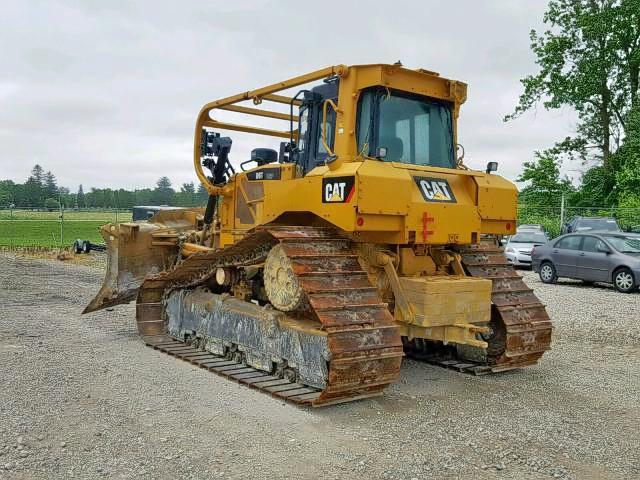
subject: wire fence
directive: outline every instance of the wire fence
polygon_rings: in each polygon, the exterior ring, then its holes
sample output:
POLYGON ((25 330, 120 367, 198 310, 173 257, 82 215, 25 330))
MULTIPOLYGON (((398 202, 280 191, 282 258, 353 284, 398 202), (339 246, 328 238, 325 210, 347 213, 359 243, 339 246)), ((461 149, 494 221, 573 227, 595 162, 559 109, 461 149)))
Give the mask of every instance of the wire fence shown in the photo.
MULTIPOLYGON (((99 232, 101 226, 108 223, 128 222, 132 220, 132 210, 118 209, 94 209, 90 208, 78 209, 61 208, 57 209, 35 208, 13 208, 0 206, 0 248, 65 248, 71 246, 76 239, 87 240, 93 243, 101 243, 103 240, 99 232)), ((623 230, 640 232, 640 208, 626 208, 602 206, 572 207, 560 204, 553 206, 535 206, 523 204, 518 206, 518 224, 542 224, 552 237, 559 235, 563 224, 575 216, 603 216, 615 218, 623 230)))
POLYGON ((615 219, 622 230, 632 232, 640 232, 640 208, 633 208, 602 206, 564 206, 561 202, 555 206, 533 206, 524 204, 518 205, 518 224, 539 224, 543 225, 549 234, 554 237, 560 234, 563 224, 568 222, 573 218, 577 216, 582 217, 610 217, 615 219))
POLYGON ((88 240, 93 243, 99 243, 103 241, 99 231, 100 226, 109 223, 115 223, 131 221, 132 215, 131 210, 113 209, 71 209, 61 208, 55 209, 20 207, 22 208, 0 207, 0 247, 11 248, 36 248, 40 247, 55 248, 68 247, 77 239, 88 240))

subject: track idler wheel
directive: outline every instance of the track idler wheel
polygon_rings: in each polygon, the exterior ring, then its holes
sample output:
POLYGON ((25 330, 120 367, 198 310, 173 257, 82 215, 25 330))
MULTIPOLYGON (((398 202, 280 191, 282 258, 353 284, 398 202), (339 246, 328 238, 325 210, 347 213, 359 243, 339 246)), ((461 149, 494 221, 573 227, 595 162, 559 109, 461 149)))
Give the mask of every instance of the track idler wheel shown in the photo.
POLYGON ((272 248, 267 256, 264 266, 263 275, 266 293, 273 307, 281 311, 287 312, 296 310, 302 306, 304 299, 304 292, 299 283, 297 277, 293 271, 291 263, 283 249, 282 245, 277 245, 272 248))
MULTIPOLYGON (((504 354, 506 350, 506 342, 507 334, 505 326, 503 322, 499 317, 498 312, 492 311, 492 319, 489 325, 490 331, 487 335, 482 335, 482 339, 488 343, 488 346, 486 352, 490 363, 496 360, 504 354)), ((492 310, 496 309, 492 306, 492 310)))

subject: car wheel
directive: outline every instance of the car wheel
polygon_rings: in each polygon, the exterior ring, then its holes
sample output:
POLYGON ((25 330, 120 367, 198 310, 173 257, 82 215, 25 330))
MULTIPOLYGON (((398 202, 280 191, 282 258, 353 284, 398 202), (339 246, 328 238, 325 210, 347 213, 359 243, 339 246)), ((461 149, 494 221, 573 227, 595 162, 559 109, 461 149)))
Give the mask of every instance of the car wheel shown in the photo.
POLYGON ((554 266, 551 262, 545 262, 540 266, 539 275, 540 278, 543 283, 551 284, 556 282, 558 277, 557 276, 556 270, 554 266))
POLYGON ((620 268, 614 272, 613 277, 613 283, 615 288, 620 292, 625 293, 629 293, 633 291, 636 287, 635 279, 632 272, 627 268, 620 268))
POLYGON ((85 240, 82 244, 82 249, 83 253, 88 254, 90 251, 91 250, 89 242, 85 240))

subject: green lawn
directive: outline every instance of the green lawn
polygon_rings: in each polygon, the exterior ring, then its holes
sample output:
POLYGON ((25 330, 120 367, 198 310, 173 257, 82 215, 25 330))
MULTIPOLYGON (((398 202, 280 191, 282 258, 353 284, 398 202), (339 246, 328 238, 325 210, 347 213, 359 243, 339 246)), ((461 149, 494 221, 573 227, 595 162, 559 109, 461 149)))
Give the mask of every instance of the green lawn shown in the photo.
MULTIPOLYGON (((117 213, 114 211, 102 211, 98 210, 92 211, 84 211, 64 210, 64 221, 99 221, 103 223, 118 222, 126 222, 131 221, 132 217, 131 211, 121 211, 117 213)), ((17 210, 10 211, 6 209, 0 209, 0 221, 5 220, 40 220, 59 221, 60 211, 53 211, 49 212, 45 211, 17 210)))
MULTIPOLYGON (((60 221, 34 220, 0 220, 0 246, 35 246, 56 247, 60 246, 60 221)), ((108 222, 102 221, 92 221, 88 220, 70 221, 64 220, 64 246, 70 246, 76 238, 85 239, 95 243, 101 243, 103 239, 99 233, 99 227, 108 222)))
MULTIPOLYGON (((0 246, 33 247, 31 246, 57 247, 61 245, 60 211, 49 212, 43 211, 17 210, 10 211, 3 208, 0 212, 0 246)), ((98 210, 84 211, 65 210, 64 215, 63 229, 64 239, 63 246, 70 246, 75 239, 88 240, 95 243, 100 243, 104 240, 99 233, 99 227, 107 223, 128 222, 132 220, 132 215, 130 211, 122 211, 117 213, 113 211, 102 211, 98 210)))

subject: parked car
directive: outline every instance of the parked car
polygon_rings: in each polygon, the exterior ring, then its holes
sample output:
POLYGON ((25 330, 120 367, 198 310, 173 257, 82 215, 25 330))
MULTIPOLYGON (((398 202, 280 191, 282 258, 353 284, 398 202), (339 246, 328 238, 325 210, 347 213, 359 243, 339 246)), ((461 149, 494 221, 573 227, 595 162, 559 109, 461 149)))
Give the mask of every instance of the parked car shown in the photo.
POLYGON ((614 217, 590 217, 576 216, 562 226, 561 234, 590 231, 595 231, 620 232, 622 231, 614 217))
POLYGON ((530 267, 532 263, 531 253, 534 247, 546 244, 548 241, 546 234, 538 231, 521 231, 510 237, 506 245, 505 254, 509 262, 516 266, 523 266, 530 267))
POLYGON ((613 284, 617 291, 628 293, 636 289, 640 280, 640 236, 632 234, 604 233, 572 234, 564 235, 543 246, 536 247, 532 254, 532 269, 538 273, 543 283, 555 283, 559 277, 579 279, 589 282, 600 282, 613 284))
POLYGON ((539 224, 522 224, 517 227, 516 231, 519 232, 530 231, 534 231, 544 233, 546 234, 546 231, 543 225, 539 224))

